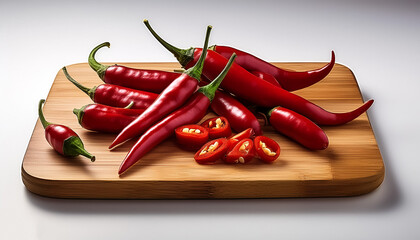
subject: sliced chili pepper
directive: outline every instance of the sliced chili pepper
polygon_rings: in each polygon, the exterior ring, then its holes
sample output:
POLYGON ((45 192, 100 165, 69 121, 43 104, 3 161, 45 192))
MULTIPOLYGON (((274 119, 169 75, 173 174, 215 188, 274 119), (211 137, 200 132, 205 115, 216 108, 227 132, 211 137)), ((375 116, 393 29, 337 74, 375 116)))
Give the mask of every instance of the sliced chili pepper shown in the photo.
POLYGON ((228 146, 228 141, 224 138, 218 138, 220 139, 215 139, 207 143, 198 150, 194 156, 194 158, 197 163, 204 164, 212 164, 223 157, 225 154, 227 150, 228 146))
MULTIPOLYGON (((187 70, 170 84, 143 113, 139 116, 119 133, 119 134, 114 140, 108 148, 111 149, 118 146, 132 138, 140 135, 146 131, 152 125, 185 103, 188 99, 197 89, 203 67, 204 60, 206 55, 206 51, 202 51, 204 52, 195 65, 187 70)), ((210 34, 212 27, 208 26, 204 45, 204 49, 207 49, 210 34)))
POLYGON ((327 148, 329 143, 328 138, 324 131, 318 126, 314 123, 305 117, 297 113, 285 108, 281 107, 276 107, 269 111, 268 115, 270 124, 279 132, 289 137, 309 149, 314 150, 322 150, 327 148))
POLYGON ((94 156, 85 150, 83 142, 80 138, 73 130, 66 126, 57 124, 53 124, 47 121, 43 115, 42 106, 45 101, 43 98, 39 103, 38 108, 39 118, 45 130, 45 136, 47 141, 53 149, 59 153, 64 156, 74 157, 82 155, 88 158, 93 162, 95 161, 95 156, 94 156))
POLYGON ((214 99, 211 105, 211 109, 218 115, 226 117, 230 125, 235 132, 240 132, 251 127, 257 135, 262 135, 262 130, 260 124, 254 114, 249 110, 239 101, 229 94, 219 91, 217 91, 214 99))
POLYGON ((98 50, 103 47, 110 47, 110 43, 108 41, 97 46, 93 49, 89 55, 88 61, 91 68, 96 71, 98 75, 105 83, 112 84, 129 88, 141 90, 150 92, 159 93, 161 92, 176 79, 181 75, 179 73, 157 70, 137 69, 119 65, 115 65, 109 66, 98 63, 95 58, 95 55, 98 50))
POLYGON ((279 157, 280 153, 280 147, 278 143, 272 139, 268 137, 264 136, 257 136, 254 140, 254 147, 256 151, 256 153, 261 160, 265 162, 270 163, 274 161, 279 157))
POLYGON ((259 71, 251 71, 252 74, 278 87, 281 87, 280 83, 277 81, 275 77, 267 73, 259 71))
POLYGON ((84 128, 89 130, 102 132, 113 133, 118 133, 144 111, 144 109, 140 109, 118 108, 104 105, 100 104, 90 104, 86 105, 79 109, 74 108, 73 113, 77 116, 79 124, 84 128))
MULTIPOLYGON (((337 125, 344 124, 353 120, 369 109, 373 102, 373 100, 368 101, 358 108, 350 112, 342 113, 335 113, 329 112, 309 101, 282 88, 274 86, 266 81, 257 77, 246 70, 234 62, 231 69, 220 87, 233 94, 237 97, 248 101, 262 107, 274 107, 280 105, 299 113, 305 116, 318 124, 325 125, 337 125)), ((180 49, 171 45, 158 36, 153 30, 146 19, 144 22, 154 37, 177 58, 181 65, 187 68, 196 62, 196 60, 201 54, 202 49, 198 48, 180 49)), ((212 80, 216 73, 220 71, 226 63, 227 59, 214 51, 208 50, 203 71, 203 75, 212 80)))
POLYGON ((252 140, 252 139, 247 138, 238 142, 233 149, 229 152, 227 154, 223 160, 227 163, 242 163, 242 164, 250 162, 255 156, 254 144, 252 140))
POLYGON ((158 144, 174 134, 175 129, 183 125, 196 123, 204 117, 214 97, 215 92, 226 75, 232 64, 236 55, 232 55, 228 63, 218 77, 208 85, 199 88, 196 93, 193 94, 186 104, 163 119, 154 125, 145 132, 131 149, 123 161, 119 169, 118 174, 122 174, 123 173, 137 162, 147 153, 153 149, 158 144))
POLYGON ((237 143, 244 139, 249 138, 253 138, 255 135, 255 133, 253 129, 251 128, 249 128, 233 136, 228 139, 229 144, 228 148, 228 152, 229 152, 235 147, 237 143))
POLYGON ((248 53, 231 47, 214 45, 209 48, 218 53, 227 59, 234 51, 238 56, 235 62, 242 67, 250 72, 257 71, 271 75, 277 80, 284 89, 288 91, 292 91, 305 88, 314 84, 325 78, 329 74, 333 67, 335 63, 335 55, 333 50, 330 62, 321 68, 313 70, 305 71, 301 72, 285 70, 275 66, 253 55, 248 53))
POLYGON ((232 133, 229 122, 225 117, 219 116, 220 117, 216 117, 208 119, 201 124, 209 133, 209 138, 212 139, 225 137, 229 137, 232 133))
POLYGON ((178 144, 183 148, 189 150, 196 150, 203 146, 208 140, 209 138, 209 134, 207 130, 203 127, 199 125, 195 124, 189 124, 191 125, 186 125, 179 127, 175 130, 175 134, 178 144))
POLYGON ((103 84, 96 86, 92 88, 88 88, 82 85, 72 78, 68 73, 66 67, 63 67, 63 71, 67 79, 71 82, 77 87, 85 93, 96 103, 102 104, 115 107, 119 107, 123 108, 133 102, 134 104, 132 108, 137 109, 144 109, 150 106, 158 96, 158 94, 128 88, 110 84, 103 84))

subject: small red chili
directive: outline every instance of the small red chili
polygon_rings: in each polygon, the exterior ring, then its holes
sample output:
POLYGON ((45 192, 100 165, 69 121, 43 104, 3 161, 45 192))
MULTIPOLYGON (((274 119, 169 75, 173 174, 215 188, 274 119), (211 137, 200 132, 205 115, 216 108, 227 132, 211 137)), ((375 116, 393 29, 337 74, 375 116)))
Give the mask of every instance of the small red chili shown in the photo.
POLYGON ((229 152, 235 147, 237 143, 244 139, 249 138, 253 138, 255 134, 254 130, 251 128, 249 128, 233 136, 228 139, 229 143, 228 152, 229 152))
POLYGON ((106 46, 110 47, 110 42, 106 42, 99 45, 93 49, 89 55, 88 61, 90 66, 93 70, 97 72, 98 76, 106 83, 111 84, 122 86, 129 88, 141 90, 150 92, 159 93, 165 89, 169 85, 177 78, 181 75, 179 73, 156 70, 136 69, 124 66, 116 65, 109 66, 98 63, 95 59, 95 55, 97 51, 101 48, 106 46))
POLYGON ((45 130, 45 136, 48 142, 53 149, 59 153, 64 156, 74 157, 82 155, 92 160, 92 162, 95 161, 95 156, 94 156, 85 150, 84 145, 80 138, 73 130, 66 126, 57 124, 53 124, 47 121, 44 116, 42 110, 42 106, 45 101, 43 98, 39 103, 38 108, 39 118, 45 130))
POLYGON ((89 130, 102 132, 113 133, 118 133, 125 127, 129 124, 145 110, 143 109, 129 109, 128 106, 125 108, 120 108, 108 106, 100 104, 90 104, 78 109, 74 108, 73 113, 77 116, 79 124, 84 128, 89 130))
POLYGON ((254 140, 254 146, 257 154, 260 159, 265 162, 270 163, 274 161, 279 157, 280 153, 280 147, 278 143, 272 139, 268 137, 264 136, 257 136, 254 140))
POLYGON ((223 157, 224 156, 226 152, 228 147, 228 143, 227 139, 223 138, 219 138, 211 141, 207 143, 198 150, 194 156, 194 158, 197 163, 204 164, 212 164, 223 157))
POLYGON ((229 122, 225 117, 219 116, 220 117, 216 117, 208 119, 201 124, 209 133, 209 138, 212 139, 224 137, 229 137, 232 133, 229 122))
POLYGON ((67 79, 71 82, 77 87, 85 93, 96 103, 102 104, 115 107, 120 107, 122 108, 128 105, 132 102, 134 103, 132 108, 137 109, 144 109, 150 106, 155 100, 158 96, 158 94, 128 88, 110 84, 103 84, 96 86, 92 88, 88 88, 82 85, 72 78, 68 73, 66 67, 63 67, 63 71, 67 79))
POLYGON ((250 162, 255 156, 254 144, 252 140, 252 139, 247 138, 238 142, 232 150, 226 154, 226 156, 222 159, 227 163, 240 163, 242 164, 250 162))
POLYGON ((208 140, 209 138, 208 131, 203 127, 199 125, 195 124, 190 124, 192 125, 185 125, 180 127, 175 130, 175 134, 178 144, 183 148, 189 150, 196 150, 203 146, 208 140))

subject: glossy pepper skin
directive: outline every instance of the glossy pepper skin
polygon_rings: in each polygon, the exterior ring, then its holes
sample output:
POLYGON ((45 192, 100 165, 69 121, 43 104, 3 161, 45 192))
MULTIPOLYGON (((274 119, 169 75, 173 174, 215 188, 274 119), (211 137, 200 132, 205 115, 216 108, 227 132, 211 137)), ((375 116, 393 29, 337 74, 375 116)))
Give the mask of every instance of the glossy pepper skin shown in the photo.
MULTIPOLYGON (((203 67, 204 60, 206 56, 206 51, 204 51, 202 56, 198 59, 196 64, 187 70, 176 79, 168 86, 165 89, 147 109, 139 116, 119 133, 109 147, 109 149, 115 148, 130 139, 140 135, 146 131, 152 125, 175 110, 188 100, 188 99, 197 89, 203 67)), ((208 41, 212 27, 208 26, 204 45, 204 49, 207 49, 208 41)))
MULTIPOLYGON (((209 132, 209 138, 212 139, 225 137, 229 137, 232 133, 229 121, 224 117, 220 116, 212 118, 211 118, 204 121, 201 125, 202 126, 209 132), (222 123, 221 126, 217 126, 217 121, 219 121, 222 123)), ((214 101, 215 97, 213 100, 214 101)))
POLYGON ((194 158, 197 163, 202 164, 213 164, 224 156, 227 150, 228 146, 228 141, 224 138, 219 138, 208 142, 204 145, 195 153, 194 158), (216 146, 216 147, 210 151, 207 150, 212 146, 216 146))
POLYGON ((144 109, 150 106, 158 96, 158 94, 128 88, 110 84, 103 84, 96 86, 92 88, 88 88, 83 86, 71 77, 68 73, 66 67, 63 67, 63 71, 67 79, 71 82, 77 87, 85 93, 96 103, 110 106, 123 108, 133 102, 132 109, 144 109))
MULTIPOLYGON (((254 75, 234 62, 221 87, 225 90, 240 98, 262 107, 274 107, 279 105, 297 112, 305 116, 320 125, 340 125, 351 121, 359 116, 367 110, 372 105, 373 100, 368 101, 358 108, 350 112, 342 113, 334 113, 327 111, 311 102, 282 88, 274 86, 270 83, 254 75)), ((198 48, 180 49, 171 45, 158 36, 151 27, 147 21, 144 21, 147 27, 155 38, 166 48, 176 56, 181 65, 187 68, 196 62, 203 49, 198 48)), ((203 74, 209 79, 213 79, 216 73, 220 71, 226 63, 227 59, 214 51, 208 50, 203 70, 203 74)))
POLYGON ((38 108, 39 117, 42 124, 45 130, 45 136, 47 141, 53 149, 59 153, 64 156, 74 157, 80 155, 82 155, 92 160, 92 162, 95 161, 95 157, 84 149, 84 145, 80 138, 73 130, 66 126, 57 124, 53 124, 46 121, 42 111, 42 106, 45 101, 43 98, 39 103, 38 108))
POLYGON ((100 104, 88 104, 79 109, 75 108, 72 112, 77 116, 79 124, 84 128, 88 130, 109 133, 118 133, 125 127, 129 124, 145 110, 143 109, 138 109, 120 108, 108 106, 100 104))
POLYGON ((196 123, 204 117, 214 97, 215 92, 226 75, 234 61, 235 55, 233 55, 226 66, 217 78, 208 85, 199 88, 183 106, 170 114, 166 117, 154 125, 145 132, 131 149, 123 161, 119 169, 118 174, 123 174, 129 168, 139 161, 144 155, 150 151, 157 145, 169 137, 174 134, 175 129, 183 125, 196 123))
POLYGON ((218 53, 227 59, 234 51, 237 55, 236 63, 245 69, 251 72, 256 71, 268 74, 274 76, 275 78, 285 90, 289 91, 293 91, 305 88, 318 82, 323 79, 329 74, 333 67, 335 63, 335 55, 333 50, 332 52, 331 61, 327 64, 321 68, 313 70, 300 72, 284 70, 273 65, 249 53, 236 49, 232 47, 215 45, 210 47, 210 49, 218 53))
POLYGON ((328 138, 324 131, 314 123, 305 117, 290 110, 282 107, 276 107, 269 111, 268 115, 269 121, 273 128, 279 132, 292 139, 299 143, 305 147, 311 150, 322 150, 327 148, 329 144, 328 138))
POLYGON ((280 83, 277 81, 275 77, 271 75, 264 72, 256 71, 251 71, 252 74, 278 87, 281 87, 280 83))
POLYGON ((255 133, 253 129, 251 128, 249 128, 233 136, 228 139, 229 144, 228 148, 228 152, 230 152, 236 145, 236 144, 242 140, 247 138, 252 139, 255 137, 255 133))
POLYGON ((184 125, 175 129, 175 134, 177 141, 178 145, 182 148, 188 150, 196 150, 203 146, 208 140, 209 138, 209 134, 207 130, 203 127, 199 125, 195 124, 190 124, 188 125, 184 125))
POLYGON ((252 128, 256 135, 261 135, 262 131, 261 127, 257 119, 253 113, 245 107, 242 103, 237 100, 232 96, 230 94, 219 91, 217 91, 214 99, 211 105, 211 109, 217 114, 226 118, 230 124, 234 131, 239 132, 246 130, 244 129, 252 128))
POLYGON ((157 93, 161 92, 176 79, 179 77, 179 73, 158 70, 136 69, 128 67, 118 65, 114 65, 110 66, 104 65, 96 61, 95 55, 100 48, 105 47, 110 47, 110 42, 104 42, 93 49, 89 55, 88 62, 90 66, 98 75, 105 83, 121 86, 134 89, 157 93))
POLYGON ((273 162, 279 157, 280 153, 280 147, 278 143, 272 139, 265 136, 257 136, 254 140, 254 146, 256 154, 260 160, 267 163, 271 163, 273 162))

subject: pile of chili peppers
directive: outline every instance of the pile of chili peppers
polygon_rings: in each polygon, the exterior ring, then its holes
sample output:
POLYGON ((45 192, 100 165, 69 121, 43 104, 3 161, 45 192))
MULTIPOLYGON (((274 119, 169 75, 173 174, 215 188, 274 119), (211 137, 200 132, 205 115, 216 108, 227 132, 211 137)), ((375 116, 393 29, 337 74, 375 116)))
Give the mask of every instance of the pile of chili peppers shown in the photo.
MULTIPOLYGON (((133 138, 139 138, 121 164, 117 174, 123 174, 158 144, 174 134, 178 144, 183 149, 195 151, 194 160, 201 164, 211 164, 220 159, 227 163, 247 163, 256 157, 267 164, 275 161, 280 156, 280 145, 263 134, 261 123, 255 109, 264 110, 266 122, 279 133, 311 150, 322 150, 327 148, 329 143, 327 136, 320 126, 325 125, 340 125, 350 122, 368 110, 374 100, 369 100, 355 110, 344 113, 330 112, 291 92, 308 87, 324 79, 331 71, 335 63, 335 55, 332 51, 331 61, 321 68, 302 72, 291 71, 279 68, 251 54, 231 47, 215 45, 208 47, 209 36, 212 27, 208 26, 203 48, 180 49, 166 42, 151 27, 147 19, 144 23, 154 37, 168 50, 173 54, 186 71, 180 73, 145 69, 136 69, 118 65, 108 66, 97 62, 95 58, 97 52, 104 47, 110 47, 110 43, 106 42, 95 47, 89 55, 88 61, 90 66, 105 83, 92 88, 83 86, 70 76, 64 66, 63 71, 68 80, 88 95, 95 102, 73 111, 82 127, 92 131, 105 132, 118 134, 108 148, 113 149, 133 138), (209 119, 203 119, 210 108, 217 116, 209 119)), ((91 158, 90 154, 79 150, 79 153, 91 158)))

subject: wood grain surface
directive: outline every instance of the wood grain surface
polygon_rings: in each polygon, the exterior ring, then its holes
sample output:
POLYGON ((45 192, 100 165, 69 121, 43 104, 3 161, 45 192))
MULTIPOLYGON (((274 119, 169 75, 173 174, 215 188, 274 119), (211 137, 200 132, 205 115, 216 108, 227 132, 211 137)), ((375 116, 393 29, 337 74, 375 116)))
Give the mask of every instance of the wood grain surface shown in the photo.
MULTIPOLYGON (((84 157, 66 158, 56 153, 46 142, 42 126, 38 119, 22 163, 22 180, 28 190, 39 195, 62 198, 165 199, 206 198, 259 198, 351 196, 365 194, 375 189, 382 183, 384 176, 384 166, 376 140, 366 113, 348 124, 331 127, 322 127, 329 137, 330 145, 325 151, 311 151, 277 133, 269 125, 263 128, 265 135, 276 140, 281 146, 280 158, 272 164, 265 164, 256 160, 244 165, 226 165, 220 161, 214 165, 198 165, 193 158, 193 152, 184 151, 177 147, 174 139, 169 139, 158 146, 121 177, 117 175, 118 168, 134 141, 129 142, 113 151, 106 149, 116 135, 93 132, 81 128, 72 112, 73 108, 79 108, 92 102, 90 98, 68 81, 60 69, 57 75, 44 106, 44 113, 48 121, 69 126, 79 134, 87 150, 97 156, 94 163, 84 157)), ((354 109, 363 103, 357 82, 351 70, 340 64, 335 64, 331 73, 322 81, 310 87, 294 92, 330 111, 342 112, 354 109)), ((70 74, 78 81, 89 88, 103 83, 85 62, 67 67, 70 74)), ((176 63, 120 63, 134 68, 155 69, 172 71, 181 67, 176 63)), ((325 63, 273 63, 280 67, 296 70, 307 70, 321 67, 325 63)), ((213 115, 209 113, 203 120, 213 115)))

